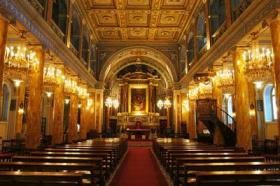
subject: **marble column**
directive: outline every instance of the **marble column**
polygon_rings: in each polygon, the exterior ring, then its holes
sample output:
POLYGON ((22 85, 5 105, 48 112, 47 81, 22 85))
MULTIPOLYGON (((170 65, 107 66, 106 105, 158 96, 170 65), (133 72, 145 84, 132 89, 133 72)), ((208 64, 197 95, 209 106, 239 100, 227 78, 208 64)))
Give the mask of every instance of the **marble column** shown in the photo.
POLYGON ((101 132, 102 128, 103 118, 103 113, 105 109, 103 109, 103 90, 99 89, 97 89, 95 95, 96 93, 95 98, 95 120, 96 124, 95 122, 96 130, 99 132, 101 132))
POLYGON ((54 94, 54 98, 53 114, 54 120, 52 128, 52 133, 51 131, 52 137, 52 144, 59 144, 63 143, 63 123, 64 105, 64 86, 62 82, 60 82, 56 87, 55 85, 54 94))
POLYGON ((278 110, 277 109, 278 121, 278 134, 280 134, 280 98, 279 100, 280 96, 280 33, 280 14, 278 11, 278 15, 276 19, 271 22, 270 27, 272 39, 272 43, 274 54, 274 65, 275 77, 276 91, 276 102, 278 110))
POLYGON ((81 108, 80 113, 81 114, 80 118, 81 116, 80 121, 81 119, 80 124, 80 138, 82 139, 86 139, 87 135, 87 131, 88 133, 87 128, 88 128, 87 123, 87 108, 86 110, 87 104, 87 100, 85 99, 81 99, 80 105, 81 104, 80 110, 81 108))
MULTIPOLYGON (((8 25, 9 25, 8 21, 4 18, 0 16, 0 86, 0 113, 2 113, 2 93, 3 93, 2 89, 3 79, 4 59, 6 43, 7 39, 8 25)), ((0 114, 0 117, 3 117, 2 116, 2 114, 0 114)))
POLYGON ((38 147, 40 143, 41 131, 41 117, 40 113, 41 109, 41 103, 43 91, 43 75, 44 67, 45 53, 41 47, 39 47, 34 50, 39 61, 39 64, 37 70, 33 71, 30 72, 28 76, 29 80, 29 95, 28 99, 27 116, 26 146, 27 148, 31 148, 33 149, 38 147))
POLYGON ((245 62, 242 57, 242 52, 241 50, 237 48, 234 52, 233 56, 233 60, 235 75, 235 90, 239 90, 235 92, 235 100, 234 104, 236 109, 236 120, 237 142, 237 147, 242 147, 246 150, 250 149, 251 147, 252 136, 257 134, 256 129, 256 119, 255 115, 250 115, 250 106, 252 110, 253 109, 255 108, 255 104, 254 97, 255 99, 254 91, 254 87, 252 83, 248 83, 245 74, 244 70, 245 62))
POLYGON ((68 142, 73 142, 77 140, 77 123, 78 107, 78 98, 77 94, 71 94, 70 97, 70 110, 69 119, 68 138, 68 142))
MULTIPOLYGON (((15 115, 14 115, 16 119, 15 124, 15 134, 23 134, 25 132, 23 128, 23 114, 18 112, 20 107, 23 106, 24 108, 25 93, 26 83, 24 82, 22 82, 19 87, 15 87, 15 97, 12 99, 15 99, 17 103, 16 104, 15 115)), ((11 137, 14 138, 15 136, 11 137)), ((8 113, 11 114, 11 113, 12 112, 8 113)))
POLYGON ((188 130, 190 139, 192 139, 196 138, 196 120, 195 115, 196 105, 196 101, 194 100, 189 100, 189 105, 190 109, 189 109, 187 122, 188 124, 188 130))
POLYGON ((91 98, 93 102, 93 106, 92 104, 91 106, 87 108, 87 127, 88 131, 91 130, 95 130, 96 128, 95 116, 95 110, 94 112, 95 108, 94 110, 95 106, 95 97, 93 94, 91 97, 90 95, 90 100, 91 98))

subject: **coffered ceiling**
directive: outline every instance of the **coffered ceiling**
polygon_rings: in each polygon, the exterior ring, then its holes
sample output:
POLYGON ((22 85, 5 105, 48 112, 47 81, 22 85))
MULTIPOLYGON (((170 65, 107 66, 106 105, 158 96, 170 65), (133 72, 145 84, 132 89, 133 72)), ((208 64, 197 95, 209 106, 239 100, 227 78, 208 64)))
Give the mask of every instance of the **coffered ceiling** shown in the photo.
POLYGON ((183 31, 192 10, 197 0, 80 0, 81 4, 86 12, 91 25, 94 30, 98 40, 101 42, 120 41, 131 41, 166 42, 173 43, 177 42, 183 31))

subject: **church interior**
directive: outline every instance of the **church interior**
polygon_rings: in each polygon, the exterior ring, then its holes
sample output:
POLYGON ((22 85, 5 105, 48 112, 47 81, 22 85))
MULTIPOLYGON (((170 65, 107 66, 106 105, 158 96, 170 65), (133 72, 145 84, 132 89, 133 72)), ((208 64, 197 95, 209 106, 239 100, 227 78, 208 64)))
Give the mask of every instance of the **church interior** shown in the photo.
POLYGON ((114 186, 173 186, 280 185, 280 108, 280 34, 280 0, 0 0, 0 186, 7 186, 83 186, 87 185, 114 186))

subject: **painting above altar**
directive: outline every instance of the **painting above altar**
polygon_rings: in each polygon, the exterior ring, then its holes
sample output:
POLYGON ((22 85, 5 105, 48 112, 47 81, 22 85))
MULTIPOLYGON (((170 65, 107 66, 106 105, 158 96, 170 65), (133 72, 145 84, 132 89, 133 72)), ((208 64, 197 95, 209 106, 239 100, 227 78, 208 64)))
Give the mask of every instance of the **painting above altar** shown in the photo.
POLYGON ((144 84, 130 84, 129 87, 129 112, 132 114, 136 115, 140 115, 147 114, 148 112, 148 86, 144 84))

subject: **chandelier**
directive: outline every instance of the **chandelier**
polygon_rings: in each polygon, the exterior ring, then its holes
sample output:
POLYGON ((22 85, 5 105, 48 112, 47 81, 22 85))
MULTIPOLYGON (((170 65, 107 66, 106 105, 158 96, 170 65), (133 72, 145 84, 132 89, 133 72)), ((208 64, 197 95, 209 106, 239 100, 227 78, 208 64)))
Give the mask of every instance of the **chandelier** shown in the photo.
POLYGON ((166 100, 163 100, 159 99, 157 103, 157 107, 160 109, 164 108, 169 109, 172 105, 171 101, 167 98, 164 99, 166 100))
POLYGON ((182 104, 187 112, 190 110, 189 101, 190 100, 186 99, 182 102, 182 104))
POLYGON ((206 81, 208 82, 200 82, 198 88, 198 95, 199 99, 213 98, 212 97, 212 85, 211 81, 206 81))
POLYGON ((59 84, 60 81, 61 83, 62 77, 62 73, 61 69, 57 68, 56 66, 52 64, 49 64, 44 67, 44 79, 43 77, 44 85, 47 86, 54 86, 59 84))
POLYGON ((88 93, 86 85, 81 85, 77 87, 78 94, 79 98, 83 99, 87 99, 85 98, 89 97, 89 93, 88 93))
POLYGON ((114 107, 116 110, 118 108, 120 103, 119 103, 118 99, 115 99, 109 96, 109 97, 106 98, 105 102, 105 106, 109 108, 114 107))
POLYGON ((218 88, 220 88, 221 89, 223 94, 233 94, 234 92, 234 72, 233 70, 225 69, 224 69, 217 72, 215 77, 214 79, 217 84, 218 88))
POLYGON ((189 100, 194 100, 198 99, 198 90, 199 92, 198 86, 194 85, 192 86, 190 86, 188 92, 188 96, 189 100))
POLYGON ((36 53, 33 51, 21 46, 7 46, 5 50, 4 62, 5 64, 5 73, 7 73, 9 77, 11 77, 17 79, 25 79, 26 77, 26 73, 30 70, 36 70, 38 69, 39 61, 36 56, 36 53))
POLYGON ((68 77, 66 76, 64 80, 64 92, 71 94, 75 94, 77 91, 77 82, 73 79, 68 76, 68 77))
POLYGON ((243 54, 243 58, 246 63, 245 68, 245 74, 249 82, 252 82, 256 84, 260 84, 267 81, 271 79, 272 69, 273 57, 273 53, 271 49, 265 48, 259 49, 261 48, 256 48, 256 49, 245 51, 243 54))

